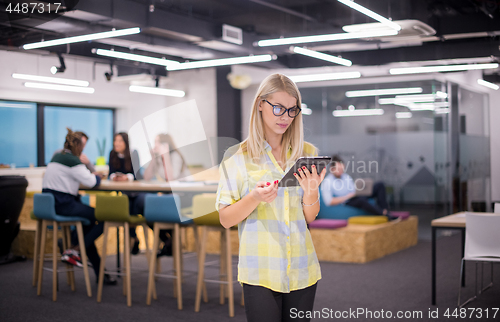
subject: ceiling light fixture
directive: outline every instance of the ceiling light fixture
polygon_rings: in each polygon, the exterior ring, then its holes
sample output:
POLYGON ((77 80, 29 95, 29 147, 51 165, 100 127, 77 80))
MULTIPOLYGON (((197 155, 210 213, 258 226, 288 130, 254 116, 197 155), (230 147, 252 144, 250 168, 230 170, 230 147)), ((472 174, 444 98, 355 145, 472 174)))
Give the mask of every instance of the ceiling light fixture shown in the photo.
POLYGON ((33 75, 23 74, 13 73, 11 78, 17 79, 33 81, 45 82, 58 84, 69 85, 86 87, 89 86, 89 82, 87 81, 70 79, 51 77, 33 75))
POLYGON ((167 66, 178 64, 180 63, 176 61, 142 55, 126 53, 112 50, 98 49, 93 49, 92 52, 98 55, 109 57, 122 59, 135 61, 147 63, 156 65, 167 66))
POLYGON ((65 63, 64 59, 60 53, 57 53, 58 59, 59 57, 60 67, 54 66, 51 67, 50 70, 52 74, 61 73, 63 73, 66 69, 65 63))
POLYGON ((183 97, 185 96, 185 92, 181 90, 166 89, 162 88, 150 87, 144 86, 133 85, 129 86, 129 91, 132 92, 159 95, 177 97, 183 97))
POLYGON ((410 118, 412 117, 412 113, 410 112, 396 112, 395 115, 395 117, 400 119, 405 118, 410 118))
POLYGON ((395 30, 378 30, 362 32, 345 33, 331 34, 319 35, 282 38, 262 40, 258 41, 257 44, 260 47, 286 45, 317 42, 329 41, 344 40, 366 38, 371 38, 387 36, 393 36, 399 33, 395 30))
POLYGON ((352 110, 334 110, 332 113, 334 117, 338 117, 357 116, 370 116, 381 115, 385 114, 383 109, 354 109, 352 110))
POLYGON ((331 55, 300 47, 292 46, 291 45, 290 50, 296 53, 315 58, 331 62, 345 66, 349 67, 352 66, 352 62, 349 60, 331 55))
POLYGON ((88 87, 70 86, 66 85, 50 84, 40 83, 26 82, 23 86, 30 88, 42 89, 55 90, 73 92, 84 93, 91 94, 95 92, 94 88, 88 87))
POLYGON ((189 69, 211 67, 229 65, 243 64, 252 63, 265 62, 270 61, 276 59, 276 56, 267 54, 265 55, 259 55, 239 57, 226 58, 200 61, 180 63, 167 66, 167 70, 170 71, 182 70, 189 69))
POLYGON ((407 107, 412 111, 423 111, 428 110, 433 111, 439 108, 449 107, 449 102, 435 102, 433 103, 416 103, 396 104, 398 105, 407 107))
POLYGON ((480 85, 487 87, 494 90, 498 90, 500 87, 497 85, 493 83, 486 81, 482 79, 477 79, 477 83, 480 85))
POLYGON ((119 30, 115 30, 104 32, 97 33, 78 36, 64 38, 60 39, 39 42, 28 44, 26 44, 22 47, 26 50, 59 45, 94 40, 99 39, 116 37, 135 34, 140 33, 140 28, 136 27, 131 28, 119 30))
POLYGON ((422 93, 423 89, 420 87, 412 87, 410 88, 402 88, 382 89, 362 90, 348 91, 345 93, 346 97, 357 97, 378 96, 388 95, 405 94, 413 94, 422 93))
POLYGON ((332 80, 351 79, 358 78, 362 77, 360 72, 342 72, 340 73, 331 73, 315 74, 305 75, 289 76, 290 79, 296 83, 301 82, 323 81, 332 80))
POLYGON ((464 71, 471 70, 492 69, 500 67, 498 63, 486 63, 484 64, 473 64, 451 65, 429 66, 414 67, 394 68, 389 69, 389 73, 393 75, 409 74, 424 73, 443 72, 464 71))
POLYGON ((450 108, 438 108, 434 110, 435 114, 446 114, 450 112, 450 108))
POLYGON ((351 0, 337 0, 340 2, 350 7, 355 10, 359 11, 367 16, 372 18, 389 27, 397 31, 399 31, 402 29, 401 26, 382 16, 358 4, 351 0))
POLYGON ((308 108, 307 104, 303 103, 301 103, 301 113, 304 115, 311 115, 312 113, 312 109, 308 108))
POLYGON ((394 98, 379 98, 378 103, 382 105, 394 104, 399 105, 402 103, 415 103, 434 102, 438 99, 445 99, 449 96, 445 93, 438 90, 435 94, 428 94, 406 95, 398 95, 394 98))

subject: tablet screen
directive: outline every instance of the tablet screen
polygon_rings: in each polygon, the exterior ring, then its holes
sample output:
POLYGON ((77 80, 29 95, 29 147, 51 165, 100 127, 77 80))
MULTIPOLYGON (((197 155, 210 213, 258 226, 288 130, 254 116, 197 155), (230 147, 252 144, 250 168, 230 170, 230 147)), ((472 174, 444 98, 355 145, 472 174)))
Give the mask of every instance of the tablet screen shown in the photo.
POLYGON ((310 171, 313 164, 316 166, 319 175, 323 169, 328 166, 331 161, 331 157, 325 156, 318 157, 303 157, 299 158, 296 162, 285 175, 281 180, 278 185, 278 187, 283 187, 300 186, 298 181, 293 174, 297 172, 299 168, 305 166, 310 171))

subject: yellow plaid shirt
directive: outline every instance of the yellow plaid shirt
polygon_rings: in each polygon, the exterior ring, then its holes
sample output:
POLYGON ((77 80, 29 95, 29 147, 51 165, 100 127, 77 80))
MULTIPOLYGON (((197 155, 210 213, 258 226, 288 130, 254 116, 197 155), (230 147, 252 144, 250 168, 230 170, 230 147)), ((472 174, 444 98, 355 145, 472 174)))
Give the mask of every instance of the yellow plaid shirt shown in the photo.
MULTIPOLYGON (((309 230, 305 220, 301 203, 303 192, 301 186, 295 187, 279 187, 277 197, 271 203, 261 202, 255 210, 244 220, 238 224, 239 242, 238 282, 247 284, 262 286, 278 292, 286 293, 313 285, 321 278, 321 271, 309 230)), ((251 162, 246 152, 241 149, 240 145, 234 146, 227 151, 219 170, 221 177, 218 188, 216 205, 217 211, 220 204, 231 205, 250 193, 255 187, 258 181, 272 182, 276 180, 280 180, 289 169, 283 170, 278 164, 271 151, 271 146, 266 142, 265 150, 258 163, 251 162)), ((316 151, 312 145, 305 143, 303 152, 307 156, 317 156, 316 151)))

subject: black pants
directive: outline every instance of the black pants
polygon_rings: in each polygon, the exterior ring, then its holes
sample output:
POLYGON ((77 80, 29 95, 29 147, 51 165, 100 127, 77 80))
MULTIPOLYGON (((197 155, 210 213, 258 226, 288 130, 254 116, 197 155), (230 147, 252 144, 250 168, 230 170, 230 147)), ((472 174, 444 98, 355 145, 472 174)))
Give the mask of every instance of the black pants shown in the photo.
POLYGON ((362 209, 374 215, 383 215, 383 210, 388 209, 388 205, 386 197, 386 192, 385 185, 381 182, 377 182, 373 188, 372 195, 368 197, 360 196, 351 198, 345 203, 350 206, 362 209), (376 202, 376 205, 371 204, 368 200, 370 198, 375 198, 376 202))
POLYGON ((311 286, 304 289, 293 291, 289 293, 284 293, 276 292, 264 287, 251 285, 247 284, 243 284, 243 288, 245 305, 245 310, 248 322, 276 322, 299 321, 311 321, 307 318, 299 318, 299 312, 313 311, 314 302, 317 284, 311 286))

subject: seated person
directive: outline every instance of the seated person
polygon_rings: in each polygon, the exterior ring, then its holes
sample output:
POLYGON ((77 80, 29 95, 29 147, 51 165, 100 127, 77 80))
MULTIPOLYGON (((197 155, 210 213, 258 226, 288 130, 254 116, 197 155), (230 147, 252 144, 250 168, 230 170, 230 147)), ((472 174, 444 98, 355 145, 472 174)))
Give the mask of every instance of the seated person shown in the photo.
MULTIPOLYGON (((103 222, 97 224, 93 208, 82 203, 78 192, 80 184, 90 187, 95 187, 99 185, 101 180, 99 176, 91 173, 81 161, 79 158, 83 150, 82 135, 69 129, 68 131, 62 152, 55 154, 49 164, 47 165, 42 184, 42 192, 50 193, 54 196, 55 202, 55 210, 58 215, 65 216, 76 216, 85 218, 90 221, 90 225, 83 225, 85 247, 88 258, 94 269, 96 276, 96 282, 99 276, 99 267, 102 264, 94 242, 103 233, 103 222)), ((62 261, 77 266, 82 266, 81 258, 79 252, 79 247, 78 245, 64 251, 62 255, 62 261)), ((109 285, 115 285, 117 282, 106 273, 103 283, 109 285)), ((76 245, 76 234, 72 235, 72 244, 76 245)))
MULTIPOLYGON (((110 153, 109 158, 109 180, 116 181, 134 181, 136 178, 133 170, 131 154, 129 144, 128 134, 124 132, 116 133, 113 140, 113 148, 110 153)), ((143 214, 144 210, 144 204, 146 193, 126 192, 122 192, 127 195, 129 199, 129 211, 131 215, 143 214)), ((134 255, 139 254, 139 240, 137 236, 135 227, 131 227, 129 231, 133 246, 130 252, 134 255)))
POLYGON ((332 162, 330 166, 330 172, 325 178, 321 185, 321 195, 326 206, 333 206, 343 204, 361 209, 373 215, 381 215, 388 216, 390 220, 394 218, 389 216, 388 205, 386 198, 386 193, 384 184, 380 182, 374 184, 372 194, 369 196, 356 196, 356 189, 354 181, 349 175, 344 172, 344 164, 341 158, 336 155, 332 157, 332 162), (370 198, 375 198, 377 204, 373 205, 367 200, 370 198))
MULTIPOLYGON (((147 180, 170 181, 179 179, 188 176, 189 174, 185 160, 181 153, 177 150, 171 134, 162 133, 157 135, 155 138, 155 145, 151 152, 152 158, 144 172, 144 179, 147 180)), ((158 252, 157 256, 172 256, 172 230, 160 230, 160 238, 164 244, 162 250, 158 252)))
MULTIPOLYGON (((97 174, 95 168, 91 162, 86 155, 82 152, 79 156, 80 161, 84 164, 91 173, 97 174)), ((88 140, 88 137, 84 132, 80 131, 75 131, 74 133, 79 136, 81 136, 82 146, 82 151, 85 147, 88 140)), ((64 149, 59 149, 55 151, 53 156, 59 153, 63 152, 64 149)))

